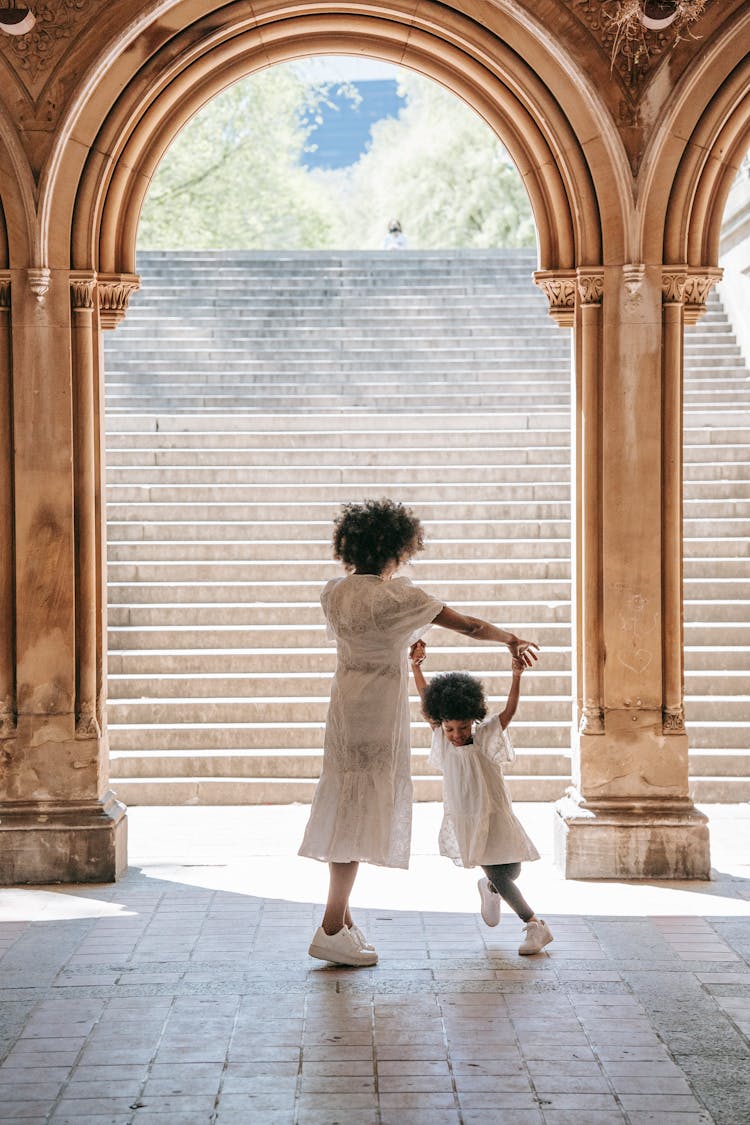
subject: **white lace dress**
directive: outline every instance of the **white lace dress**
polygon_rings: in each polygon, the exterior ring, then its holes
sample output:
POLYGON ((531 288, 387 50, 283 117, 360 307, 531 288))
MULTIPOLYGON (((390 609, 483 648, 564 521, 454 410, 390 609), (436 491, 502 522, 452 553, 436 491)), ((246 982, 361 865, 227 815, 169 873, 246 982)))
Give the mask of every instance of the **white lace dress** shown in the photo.
POLYGON ((439 853, 450 858, 459 866, 468 867, 519 862, 539 859, 539 853, 512 811, 511 801, 504 779, 501 763, 514 760, 515 754, 508 733, 503 729, 497 714, 475 726, 473 743, 458 748, 451 744, 440 727, 434 729, 428 764, 443 774, 444 815, 439 835, 439 853))
POLYGON ((389 867, 408 868, 411 837, 412 795, 408 663, 408 645, 422 635, 444 605, 402 576, 385 580, 374 575, 351 575, 328 582, 320 599, 329 628, 337 643, 337 663, 326 721, 323 767, 299 854, 323 861, 346 862, 356 860, 389 867))

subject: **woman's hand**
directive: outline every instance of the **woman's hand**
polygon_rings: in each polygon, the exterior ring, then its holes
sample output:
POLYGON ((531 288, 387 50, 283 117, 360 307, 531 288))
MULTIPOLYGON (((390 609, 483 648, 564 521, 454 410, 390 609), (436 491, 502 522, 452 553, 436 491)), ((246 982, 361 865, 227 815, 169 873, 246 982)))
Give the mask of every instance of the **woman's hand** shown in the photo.
POLYGON ((532 667, 534 662, 538 659, 536 652, 540 649, 536 642, 525 640, 515 637, 507 646, 514 661, 518 660, 522 661, 524 667, 532 667))
POLYGON ((422 640, 418 640, 409 648, 409 661, 417 666, 422 664, 426 656, 426 645, 422 640))

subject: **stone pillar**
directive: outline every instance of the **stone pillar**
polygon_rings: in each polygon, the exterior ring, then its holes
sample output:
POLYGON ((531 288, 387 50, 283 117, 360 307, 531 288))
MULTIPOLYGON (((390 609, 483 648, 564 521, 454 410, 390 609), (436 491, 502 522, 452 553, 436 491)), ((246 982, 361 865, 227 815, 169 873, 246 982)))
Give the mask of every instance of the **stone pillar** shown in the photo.
POLYGON ((662 308, 662 269, 637 265, 578 270, 574 312, 577 400, 576 412, 575 551, 574 559, 580 714, 573 741, 573 787, 556 811, 556 859, 569 878, 708 878, 710 870, 708 824, 689 799, 687 745, 682 716, 682 311, 674 308, 666 277, 662 308))
POLYGON ((14 610, 13 497, 13 436, 11 422, 12 389, 11 382, 10 319, 10 274, 0 271, 0 777, 4 758, 4 742, 15 735, 16 717, 14 610))
POLYGON ((113 881, 126 865, 126 812, 108 789, 108 751, 97 718, 97 667, 102 646, 96 618, 102 618, 101 585, 97 579, 98 510, 102 500, 95 466, 100 427, 94 383, 98 376, 98 326, 92 277, 69 276, 68 270, 12 270, 11 424, 13 433, 14 651, 17 723, 12 737, 4 739, 0 799, 0 880, 1 884, 113 881))

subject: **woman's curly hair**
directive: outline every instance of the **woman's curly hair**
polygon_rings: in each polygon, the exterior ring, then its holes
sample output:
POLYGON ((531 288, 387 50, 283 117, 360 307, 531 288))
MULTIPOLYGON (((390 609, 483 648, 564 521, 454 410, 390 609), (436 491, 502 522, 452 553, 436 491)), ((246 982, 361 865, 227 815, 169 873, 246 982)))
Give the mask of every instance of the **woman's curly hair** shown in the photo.
POLYGON ((333 539, 334 558, 341 560, 347 569, 379 576, 390 562, 402 563, 424 547, 422 524, 411 510, 389 499, 384 499, 345 504, 334 522, 333 539))
POLYGON ((441 723, 445 721, 460 721, 473 720, 480 721, 486 717, 487 709, 483 687, 480 681, 467 673, 457 672, 449 672, 436 675, 429 681, 423 697, 423 711, 426 718, 433 723, 441 723))

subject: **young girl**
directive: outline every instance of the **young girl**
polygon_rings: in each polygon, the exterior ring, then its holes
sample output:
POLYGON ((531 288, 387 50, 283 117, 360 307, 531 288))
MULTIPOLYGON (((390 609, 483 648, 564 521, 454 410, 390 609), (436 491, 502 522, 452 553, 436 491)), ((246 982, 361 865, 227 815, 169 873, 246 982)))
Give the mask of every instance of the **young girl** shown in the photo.
POLYGON ((421 639, 410 647, 410 658, 415 682, 421 698, 423 713, 433 730, 429 764, 444 774, 444 816, 439 835, 439 852, 463 867, 481 866, 486 876, 478 881, 482 918, 489 927, 499 924, 501 897, 525 923, 525 936, 518 953, 524 955, 538 953, 554 939, 546 922, 535 915, 514 883, 521 871, 521 861, 538 859, 540 855, 513 813, 500 762, 516 757, 507 730, 518 704, 521 677, 527 662, 515 655, 512 660, 512 683, 504 709, 486 720, 487 709, 482 684, 473 676, 456 672, 440 674, 427 683, 421 668, 427 651, 421 639))

